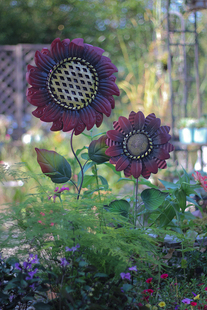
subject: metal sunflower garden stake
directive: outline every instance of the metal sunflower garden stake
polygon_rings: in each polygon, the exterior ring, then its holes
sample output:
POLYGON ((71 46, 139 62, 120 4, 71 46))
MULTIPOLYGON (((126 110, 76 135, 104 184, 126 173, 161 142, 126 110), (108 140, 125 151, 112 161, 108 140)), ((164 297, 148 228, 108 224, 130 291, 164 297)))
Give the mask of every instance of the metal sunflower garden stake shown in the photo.
MULTIPOLYGON (((78 135, 83 132, 85 128, 89 131, 95 124, 98 128, 102 123, 104 113, 108 118, 115 106, 113 95, 119 96, 119 90, 115 82, 116 77, 112 74, 118 71, 116 67, 108 57, 102 56, 104 50, 100 48, 84 43, 83 39, 66 40, 55 39, 51 45, 51 50, 43 48, 41 52, 37 51, 35 55, 35 66, 28 65, 26 77, 28 82, 32 87, 28 88, 27 93, 27 100, 33 105, 38 108, 31 113, 36 117, 45 122, 54 122, 50 129, 53 131, 63 130, 65 133, 72 130, 71 139, 71 149, 79 164, 81 169, 83 183, 83 168, 74 151, 72 143, 73 138, 73 134, 78 135)), ((38 150, 38 160, 43 172, 49 176, 54 176, 55 171, 45 163, 41 165, 43 158, 48 157, 52 162, 52 157, 58 158, 57 154, 38 150)), ((61 158, 59 158, 56 167, 60 167, 61 158)), ((78 198, 82 186, 82 182, 78 191, 78 198)), ((62 182, 61 177, 58 182, 62 182)), ((70 170, 67 164, 67 170, 70 170)))
POLYGON ((107 133, 107 137, 106 144, 110 147, 105 151, 106 155, 110 156, 110 163, 115 164, 117 172, 123 170, 126 177, 130 177, 131 175, 136 179, 135 198, 135 209, 137 213, 138 197, 138 179, 141 175, 147 179, 150 177, 151 173, 155 174, 158 172, 158 168, 163 169, 167 168, 166 160, 170 157, 169 153, 174 150, 174 146, 168 142, 172 136, 169 135, 170 127, 168 126, 161 126, 161 122, 159 118, 156 118, 154 113, 150 114, 145 118, 144 114, 140 111, 136 114, 133 110, 128 118, 121 116, 118 120, 113 123, 114 130, 109 130, 107 133))

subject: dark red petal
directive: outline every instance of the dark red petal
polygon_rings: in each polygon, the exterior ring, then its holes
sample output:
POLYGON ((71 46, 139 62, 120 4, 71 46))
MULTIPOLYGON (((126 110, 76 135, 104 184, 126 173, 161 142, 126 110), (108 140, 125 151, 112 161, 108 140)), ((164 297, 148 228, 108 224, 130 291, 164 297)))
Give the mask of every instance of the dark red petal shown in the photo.
POLYGON ((150 122, 157 117, 154 115, 156 114, 152 113, 150 114, 146 117, 145 122, 146 126, 147 126, 149 122, 150 122))
POLYGON ((59 118, 59 119, 53 122, 53 124, 50 129, 52 131, 58 131, 62 130, 63 126, 62 117, 59 118))
POLYGON ((78 135, 83 132, 86 126, 85 125, 81 120, 81 118, 78 122, 77 126, 75 128, 75 135, 78 135))
POLYGON ((43 121, 47 122, 51 122, 55 121, 60 118, 61 113, 62 109, 61 107, 60 107, 56 104, 49 104, 45 110, 43 115, 42 115, 40 119, 43 121))
POLYGON ((113 124, 114 129, 122 133, 124 133, 124 132, 117 121, 114 121, 113 124))
POLYGON ((147 170, 152 173, 156 174, 158 172, 158 168, 157 164, 153 158, 147 157, 144 159, 144 163, 147 170))
POLYGON ((42 106, 44 107, 39 107, 35 110, 31 113, 36 117, 39 118, 43 115, 45 110, 47 106, 42 106))
POLYGON ((50 57, 52 57, 51 53, 50 52, 47 48, 43 48, 41 51, 41 53, 50 57))
POLYGON ((95 109, 97 111, 104 114, 108 117, 110 116, 111 112, 111 105, 107 98, 103 97, 101 94, 97 94, 95 98, 91 104, 91 107, 95 109))
POLYGON ((169 152, 175 151, 174 150, 174 146, 170 143, 166 143, 166 144, 159 146, 162 148, 168 151, 169 152))
POLYGON ((104 50, 97 48, 91 45, 85 44, 84 45, 84 52, 82 56, 85 60, 89 61, 88 62, 94 66, 100 61, 102 53, 104 52, 104 50))
POLYGON ((144 115, 140 110, 134 117, 134 126, 135 130, 142 130, 144 127, 145 123, 145 119, 144 115))
POLYGON ((102 63, 102 65, 98 66, 96 66, 96 71, 97 69, 98 76, 100 79, 104 79, 110 76, 115 72, 118 72, 118 70, 116 66, 113 63, 109 62, 105 62, 107 63, 102 63))
POLYGON ((27 68, 26 78, 28 83, 34 87, 39 88, 45 88, 46 86, 47 77, 47 73, 45 72, 44 72, 38 68, 30 65, 28 65, 27 68))
POLYGON ((156 162, 158 166, 158 168, 162 169, 166 169, 167 167, 166 161, 165 160, 155 159, 156 162))
POLYGON ((118 86, 112 81, 111 81, 108 79, 103 79, 105 80, 100 80, 99 85, 98 91, 105 96, 114 95, 119 96, 120 94, 118 86))
POLYGON ((116 77, 113 75, 112 75, 108 77, 109 80, 115 82, 116 81, 116 77))
POLYGON ((124 173, 125 177, 130 177, 132 175, 131 170, 131 163, 125 170, 124 168, 124 173))
POLYGON ((146 127, 145 125, 145 131, 149 133, 150 135, 156 132, 160 126, 161 122, 162 121, 158 118, 153 119, 151 122, 150 121, 146 127))
POLYGON ((119 159, 116 164, 116 169, 117 171, 121 171, 127 168, 127 167, 130 163, 130 160, 124 155, 122 155, 119 159))
POLYGON ((111 108, 114 109, 115 107, 115 100, 113 96, 108 96, 107 98, 111 105, 111 108))
POLYGON ((142 176, 147 179, 150 177, 151 173, 151 172, 148 171, 144 164, 143 163, 142 176))
POLYGON ((112 164, 116 164, 118 160, 122 157, 120 154, 119 156, 113 157, 110 158, 109 162, 112 164))
POLYGON ((96 121, 96 115, 94 110, 89 104, 88 106, 80 110, 80 116, 82 121, 86 126, 87 130, 89 130, 95 125, 96 121))
POLYGON ((131 172, 133 176, 133 177, 137 179, 141 175, 142 169, 142 161, 140 160, 133 160, 131 164, 131 172))
POLYGON ((164 144, 168 142, 171 138, 171 135, 170 135, 166 133, 162 133, 160 134, 159 134, 153 138, 153 141, 152 141, 154 145, 160 144, 164 144))
POLYGON ((133 130, 132 126, 130 122, 126 117, 120 116, 118 120, 118 122, 121 128, 125 133, 126 134, 127 134, 133 130))
POLYGON ((82 38, 79 38, 72 40, 69 45, 69 56, 73 56, 82 58, 82 57, 84 50, 84 42, 82 38))
POLYGON ((65 110, 63 113, 63 131, 66 132, 71 130, 75 128, 77 124, 80 119, 79 113, 76 111, 65 110))
POLYGON ((152 133, 152 137, 153 137, 161 133, 167 133, 168 134, 170 130, 170 127, 168 126, 162 126, 159 128, 158 129, 153 135, 152 133))
POLYGON ((94 110, 96 115, 96 124, 97 128, 99 128, 103 121, 103 114, 98 112, 99 111, 94 110))
POLYGON ((156 148, 156 149, 154 148, 152 152, 152 156, 162 160, 170 158, 170 156, 168 151, 162 148, 156 148))
POLYGON ((34 59, 37 66, 39 68, 42 70, 43 70, 48 73, 52 68, 55 64, 55 61, 50 57, 38 51, 36 51, 34 59))
POLYGON ((123 153, 123 149, 122 146, 110 146, 105 152, 105 154, 112 157, 115 156, 121 155, 123 153))
POLYGON ((109 138, 114 141, 121 142, 123 142, 124 137, 123 134, 115 130, 110 130, 106 132, 108 133, 107 134, 108 138, 109 138))
POLYGON ((116 141, 114 141, 110 139, 107 138, 106 140, 106 144, 109 146, 118 145, 120 145, 120 143, 116 141))
POLYGON ((137 114, 133 111, 131 111, 129 115, 129 120, 132 125, 134 125, 134 116, 137 114))
POLYGON ((43 106, 49 103, 51 99, 46 89, 41 89, 39 90, 35 88, 32 87, 27 89, 26 94, 28 102, 35 106, 43 106))
POLYGON ((61 41, 59 38, 56 38, 51 44, 51 52, 53 59, 57 62, 66 58, 67 56, 68 58, 68 49, 70 41, 70 40, 67 39, 62 42, 61 41))

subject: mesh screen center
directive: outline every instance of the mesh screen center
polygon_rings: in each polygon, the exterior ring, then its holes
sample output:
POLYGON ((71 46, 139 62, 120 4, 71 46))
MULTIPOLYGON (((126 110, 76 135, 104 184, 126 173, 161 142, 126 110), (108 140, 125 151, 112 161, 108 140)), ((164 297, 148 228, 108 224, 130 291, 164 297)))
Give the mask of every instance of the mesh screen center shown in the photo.
POLYGON ((143 134, 135 134, 131 136, 128 141, 127 146, 130 153, 135 156, 138 156, 144 153, 148 150, 148 138, 143 134))
POLYGON ((80 61, 74 60, 66 60, 55 69, 50 76, 48 85, 51 93, 56 102, 67 108, 72 109, 80 109, 87 105, 91 102, 92 96, 96 94, 96 80, 93 68, 90 68, 85 64, 80 61))

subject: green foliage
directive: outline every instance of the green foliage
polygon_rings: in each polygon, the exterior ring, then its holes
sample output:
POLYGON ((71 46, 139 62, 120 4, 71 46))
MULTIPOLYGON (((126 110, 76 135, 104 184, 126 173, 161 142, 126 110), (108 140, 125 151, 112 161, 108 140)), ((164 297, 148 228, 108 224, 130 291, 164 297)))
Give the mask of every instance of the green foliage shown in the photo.
POLYGON ((50 177, 53 183, 64 183, 70 180, 71 176, 71 167, 70 165, 64 157, 54 151, 47 151, 49 150, 35 148, 35 149, 37 153, 37 160, 40 166, 42 171, 46 176, 50 177))
POLYGON ((90 144, 88 150, 88 155, 90 159, 98 164, 104 163, 110 159, 110 157, 105 154, 105 150, 106 151, 108 147, 105 142, 107 138, 107 136, 105 135, 103 136, 102 136, 97 140, 93 140, 90 144))

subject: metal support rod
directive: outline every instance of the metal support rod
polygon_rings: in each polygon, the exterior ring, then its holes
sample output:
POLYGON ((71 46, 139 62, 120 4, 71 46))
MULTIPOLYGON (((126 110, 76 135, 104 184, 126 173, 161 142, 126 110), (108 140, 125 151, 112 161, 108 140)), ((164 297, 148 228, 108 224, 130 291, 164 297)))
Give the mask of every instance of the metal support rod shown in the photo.
POLYGON ((194 12, 194 16, 195 20, 194 24, 195 28, 195 65, 196 81, 196 85, 197 103, 197 117, 200 118, 202 114, 202 109, 200 95, 200 91, 199 86, 200 88, 199 75, 198 58, 198 42, 197 25, 197 17, 196 12, 194 12))

